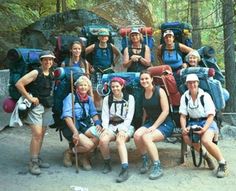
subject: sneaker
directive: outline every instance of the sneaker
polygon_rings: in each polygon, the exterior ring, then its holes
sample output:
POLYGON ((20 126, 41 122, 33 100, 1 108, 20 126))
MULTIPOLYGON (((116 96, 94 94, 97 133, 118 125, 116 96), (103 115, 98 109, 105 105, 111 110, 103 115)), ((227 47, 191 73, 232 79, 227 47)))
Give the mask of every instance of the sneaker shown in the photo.
POLYGON ((142 166, 139 170, 140 174, 144 174, 147 173, 150 167, 150 160, 148 158, 144 158, 142 159, 143 161, 142 166))
POLYGON ((40 168, 49 168, 50 166, 50 164, 45 162, 43 162, 43 161, 40 157, 38 160, 38 164, 40 168))
POLYGON ((104 173, 102 174, 106 174, 112 171, 111 164, 110 166, 110 161, 106 161, 105 159, 104 167, 102 172, 104 173))
POLYGON ((204 154, 206 155, 204 156, 203 157, 207 164, 209 169, 212 170, 216 169, 215 168, 215 165, 213 161, 208 154, 204 154))
POLYGON ((224 178, 227 174, 228 173, 227 164, 226 163, 224 164, 219 164, 216 174, 217 178, 224 178))
POLYGON ((162 176, 163 174, 163 170, 161 168, 160 163, 156 164, 153 164, 151 172, 150 176, 149 174, 149 179, 154 180, 162 176))
POLYGON ((128 178, 128 168, 124 169, 122 167, 122 169, 117 179, 116 180, 117 183, 120 183, 126 181, 128 178))
POLYGON ((68 149, 64 151, 63 156, 64 154, 63 159, 63 163, 65 167, 71 167, 73 164, 73 154, 71 150, 69 149, 68 149))
POLYGON ((38 175, 41 174, 41 171, 39 167, 38 159, 34 160, 31 160, 29 164, 29 172, 34 175, 38 175))

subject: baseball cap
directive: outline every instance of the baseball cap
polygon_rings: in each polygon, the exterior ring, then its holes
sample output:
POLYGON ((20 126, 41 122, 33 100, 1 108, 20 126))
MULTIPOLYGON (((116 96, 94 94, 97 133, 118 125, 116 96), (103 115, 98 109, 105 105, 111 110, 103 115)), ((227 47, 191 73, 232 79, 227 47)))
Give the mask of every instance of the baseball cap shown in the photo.
POLYGON ((163 35, 163 37, 164 37, 169 34, 173 36, 174 36, 174 34, 172 30, 166 30, 163 35))
POLYGON ((108 30, 104 28, 102 29, 100 29, 98 33, 98 36, 109 36, 110 35, 108 30))
POLYGON ((193 81, 199 81, 199 79, 197 75, 195 74, 188 74, 186 78, 186 82, 193 81))
POLYGON ((56 58, 53 52, 48 50, 46 51, 42 51, 40 55, 40 59, 45 58, 51 58, 55 59, 56 58))
POLYGON ((128 34, 136 33, 140 34, 140 32, 138 28, 132 28, 130 33, 128 34))

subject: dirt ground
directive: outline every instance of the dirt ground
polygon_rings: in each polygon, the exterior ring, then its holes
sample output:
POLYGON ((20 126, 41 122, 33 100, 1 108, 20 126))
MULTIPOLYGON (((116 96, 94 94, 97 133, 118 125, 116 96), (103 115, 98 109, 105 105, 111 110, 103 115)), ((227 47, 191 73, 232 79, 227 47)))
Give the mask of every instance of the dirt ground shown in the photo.
MULTIPOLYGON (((113 168, 112 172, 106 175, 102 174, 103 162, 99 151, 92 156, 93 169, 90 171, 84 171, 80 168, 79 173, 76 175, 75 166, 66 169, 62 164, 63 152, 67 147, 67 143, 65 139, 60 142, 58 133, 53 129, 48 129, 44 141, 43 148, 41 154, 43 159, 51 164, 50 169, 42 169, 42 174, 38 176, 31 175, 28 171, 30 131, 27 127, 20 128, 7 128, 0 132, 0 191, 68 191, 72 190, 83 191, 118 191, 122 190, 137 191, 158 191, 162 190, 175 191, 192 191, 199 190, 204 191, 213 190, 230 191, 235 190, 236 184, 236 139, 225 137, 220 141, 219 145, 228 163, 229 169, 229 176, 220 180, 214 176, 214 171, 207 170, 204 166, 197 168, 193 166, 190 153, 188 153, 186 164, 180 164, 180 143, 175 144, 163 142, 158 144, 160 158, 164 171, 164 176, 157 180, 148 180, 148 174, 144 175, 138 174, 138 170, 141 164, 140 157, 136 150, 132 139, 127 145, 129 153, 129 179, 123 183, 116 183, 115 180, 120 170, 119 159, 115 145, 111 143, 112 151, 112 164, 113 168)), ((4 114, 1 107, 0 114, 0 126, 8 124, 9 114, 4 114)))

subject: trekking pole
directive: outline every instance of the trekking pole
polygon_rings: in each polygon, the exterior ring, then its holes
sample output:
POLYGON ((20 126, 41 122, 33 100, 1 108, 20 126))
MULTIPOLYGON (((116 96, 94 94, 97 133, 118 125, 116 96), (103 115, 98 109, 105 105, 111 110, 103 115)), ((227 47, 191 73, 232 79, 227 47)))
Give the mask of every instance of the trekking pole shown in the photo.
MULTIPOLYGON (((73 72, 71 69, 70 81, 71 79, 71 92, 72 106, 72 110, 73 122, 75 125, 75 118, 74 103, 74 91, 73 76, 73 72)), ((80 172, 79 171, 78 162, 78 158, 77 145, 75 145, 74 148, 75 153, 76 169, 76 173, 80 172)))

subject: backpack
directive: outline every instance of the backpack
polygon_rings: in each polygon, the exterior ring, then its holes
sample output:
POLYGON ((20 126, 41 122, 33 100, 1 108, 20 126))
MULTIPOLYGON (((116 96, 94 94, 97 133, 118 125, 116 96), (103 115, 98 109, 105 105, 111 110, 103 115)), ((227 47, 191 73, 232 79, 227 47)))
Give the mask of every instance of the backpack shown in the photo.
MULTIPOLYGON (((147 45, 150 49, 151 55, 151 62, 155 61, 154 60, 154 54, 155 56, 154 48, 154 44, 155 42, 153 36, 153 31, 152 27, 139 26, 133 26, 133 27, 138 28, 139 28, 140 33, 143 35, 143 45, 147 45)), ((119 33, 122 38, 121 42, 121 46, 122 48, 121 53, 123 54, 125 48, 127 47, 131 47, 131 43, 128 36, 131 31, 132 30, 132 26, 128 26, 129 27, 124 27, 120 28, 119 33)))
MULTIPOLYGON (((108 98, 108 106, 110 110, 112 103, 125 103, 129 101, 129 95, 125 90, 123 96, 124 94, 124 96, 122 100, 123 101, 114 101, 113 99, 113 95, 111 92, 108 98)), ((123 113, 123 106, 122 104, 122 109, 121 113, 123 113)))
POLYGON ((43 50, 39 49, 19 48, 13 48, 15 49, 10 49, 7 54, 7 58, 9 65, 10 72, 9 83, 9 87, 8 89, 10 97, 14 99, 14 100, 18 100, 21 96, 21 94, 20 94, 15 86, 16 82, 23 76, 27 73, 34 69, 38 68, 40 65, 40 61, 39 56, 43 50))
POLYGON ((166 30, 172 30, 175 36, 175 41, 178 42, 182 43, 189 47, 192 47, 192 40, 190 36, 191 35, 192 27, 190 24, 182 22, 177 21, 173 22, 166 22, 160 25, 161 34, 160 44, 164 44, 164 40, 163 35, 166 30))
POLYGON ((113 32, 113 28, 109 25, 99 24, 90 24, 83 26, 81 30, 80 35, 81 36, 86 38, 87 42, 86 46, 88 46, 92 44, 95 44, 95 48, 94 51, 87 55, 86 54, 86 59, 89 63, 93 65, 94 61, 94 54, 96 51, 98 47, 98 44, 96 47, 96 42, 98 42, 98 32, 102 29, 106 29, 109 31, 110 37, 109 35, 108 45, 108 49, 112 54, 111 63, 113 63, 113 50, 110 44, 110 43, 114 43, 114 42, 112 37, 116 34, 113 32))
POLYGON ((205 91, 211 95, 209 96, 211 96, 216 108, 216 111, 219 111, 225 107, 225 101, 224 99, 222 86, 221 83, 219 83, 221 82, 208 75, 212 75, 212 69, 207 68, 203 67, 188 67, 190 68, 182 69, 180 72, 180 79, 181 83, 179 89, 182 95, 187 89, 186 84, 185 85, 186 77, 187 75, 193 73, 197 75, 199 79, 200 83, 199 82, 199 87, 205 91))
MULTIPOLYGON (((135 111, 134 116, 132 122, 132 124, 136 129, 140 127, 142 123, 142 113, 143 115, 142 100, 143 92, 139 82, 139 79, 140 73, 134 72, 125 72, 127 73, 122 72, 118 72, 116 73, 104 74, 102 77, 102 85, 97 89, 98 93, 102 96, 109 95, 109 94, 111 91, 109 88, 109 83, 113 77, 119 77, 123 78, 126 82, 125 88, 127 93, 133 95, 135 100, 135 111), (105 92, 104 90, 105 88, 105 92)), ((110 104, 112 103, 110 100, 110 104)))
MULTIPOLYGON (((85 38, 73 35, 61 35, 57 37, 56 41, 56 45, 54 50, 58 65, 59 63, 59 67, 60 65, 66 58, 69 59, 70 57, 70 45, 75 41, 77 41, 81 42, 85 47, 87 42, 85 38)), ((84 58, 85 58, 85 55, 80 55, 84 58)))

